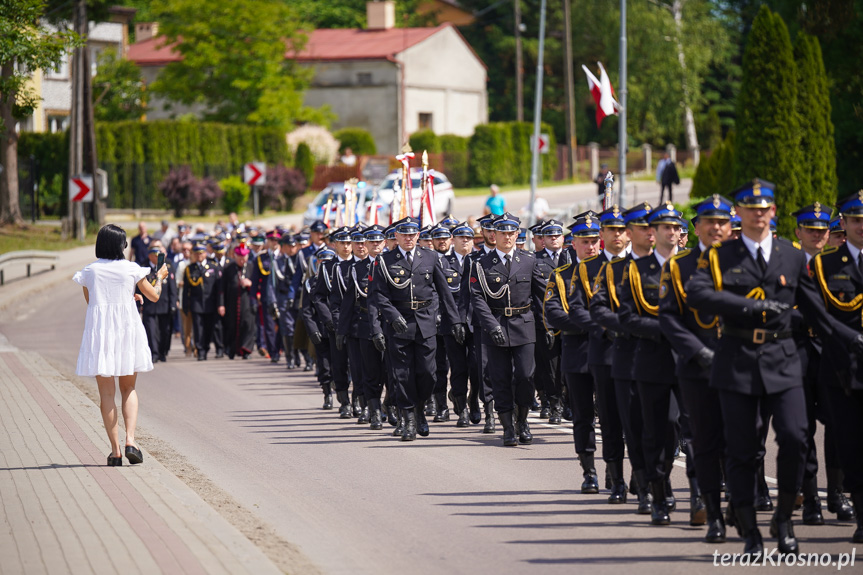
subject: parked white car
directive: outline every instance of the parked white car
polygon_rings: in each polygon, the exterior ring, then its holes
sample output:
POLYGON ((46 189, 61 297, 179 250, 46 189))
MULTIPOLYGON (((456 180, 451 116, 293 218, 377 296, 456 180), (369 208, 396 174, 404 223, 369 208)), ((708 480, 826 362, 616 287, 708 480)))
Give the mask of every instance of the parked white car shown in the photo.
MULTIPOLYGON (((388 218, 391 204, 396 215, 400 209, 402 170, 398 169, 388 174, 375 190, 378 203, 383 206, 383 211, 378 213, 388 218)), ((452 212, 455 206, 454 191, 451 183, 443 173, 434 171, 434 209, 437 221, 441 219, 452 212)), ((411 168, 413 212, 414 218, 419 215, 422 192, 421 182, 422 168, 411 168)))
MULTIPOLYGON (((344 182, 330 182, 309 204, 303 216, 303 225, 308 225, 317 220, 325 220, 325 211, 327 202, 332 191, 333 201, 331 205, 329 221, 332 226, 336 220, 336 215, 340 205, 343 213, 345 201, 345 191, 344 182)), ((358 198, 356 209, 358 219, 362 221, 371 221, 368 217, 371 206, 371 200, 375 189, 365 182, 358 182, 358 194, 365 194, 365 206, 363 206, 362 200, 358 198)), ((384 221, 380 206, 378 207, 379 221, 384 221)))

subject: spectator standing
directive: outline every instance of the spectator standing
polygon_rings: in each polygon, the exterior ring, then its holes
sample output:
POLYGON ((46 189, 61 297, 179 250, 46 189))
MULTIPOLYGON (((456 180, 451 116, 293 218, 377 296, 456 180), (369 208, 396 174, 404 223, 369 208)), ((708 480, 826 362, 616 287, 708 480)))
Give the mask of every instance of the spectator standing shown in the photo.
POLYGON ((672 186, 680 183, 679 175, 673 160, 669 158, 666 152, 666 161, 663 168, 661 178, 661 190, 659 204, 663 202, 664 195, 666 188, 668 191, 668 201, 673 203, 672 190, 672 186))
POLYGON ((341 163, 346 166, 356 166, 357 162, 357 158, 350 147, 346 147, 344 152, 340 159, 341 163))
POLYGON ((148 256, 149 246, 153 238, 149 234, 145 222, 139 222, 138 227, 139 234, 132 239, 129 260, 135 262, 140 266, 145 267, 149 267, 149 260, 148 256))
POLYGON ((167 220, 162 220, 160 229, 152 234, 153 238, 161 241, 163 246, 167 247, 171 245, 172 238, 177 237, 177 234, 174 230, 170 228, 170 222, 167 220))
POLYGON ((505 213, 505 199, 500 194, 499 187, 495 184, 490 185, 490 196, 487 200, 485 206, 485 214, 502 215, 505 213))
POLYGON ((605 180, 608 170, 608 164, 602 163, 599 172, 595 177, 594 181, 597 185, 597 195, 600 206, 602 206, 605 192, 605 180))

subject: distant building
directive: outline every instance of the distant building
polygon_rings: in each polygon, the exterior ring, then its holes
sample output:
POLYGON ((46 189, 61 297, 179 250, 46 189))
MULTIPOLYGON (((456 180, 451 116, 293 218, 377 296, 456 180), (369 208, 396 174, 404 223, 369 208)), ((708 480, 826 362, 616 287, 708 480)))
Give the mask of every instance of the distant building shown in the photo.
MULTIPOLYGON (((397 154, 409 133, 428 128, 439 134, 472 135, 475 126, 488 122, 487 68, 451 22, 427 28, 395 28, 395 11, 393 2, 371 2, 367 4, 368 29, 324 29, 311 32, 303 51, 285 55, 315 69, 313 79, 305 93, 304 104, 314 107, 329 105, 338 118, 332 128, 359 127, 369 130, 375 139, 380 154, 397 154)), ((141 67, 145 82, 152 83, 161 68, 180 56, 155 35, 130 46, 128 58, 141 67)), ((151 98, 147 118, 153 119, 174 117, 189 113, 200 114, 201 108, 189 108, 167 103, 151 98)), ((455 2, 442 0, 438 3, 453 11, 451 15, 470 15, 455 2)))
MULTIPOLYGON (((31 76, 31 86, 41 98, 33 114, 19 124, 19 131, 48 132, 57 132, 65 130, 68 126, 71 109, 72 90, 70 72, 71 54, 66 54, 56 69, 49 70, 38 70, 31 76)), ((123 58, 129 45, 128 38, 128 24, 134 16, 136 9, 116 6, 109 9, 111 22, 90 23, 87 39, 91 68, 90 75, 95 75, 98 55, 106 49, 113 48, 123 58)), ((102 92, 98 86, 94 86, 94 94, 98 95, 102 92)))

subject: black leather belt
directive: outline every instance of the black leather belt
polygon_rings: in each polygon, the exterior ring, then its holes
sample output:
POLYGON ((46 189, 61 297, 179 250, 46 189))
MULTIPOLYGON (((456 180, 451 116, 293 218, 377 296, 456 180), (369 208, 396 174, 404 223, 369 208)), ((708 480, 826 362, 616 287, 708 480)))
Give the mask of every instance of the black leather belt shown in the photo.
POLYGON ((490 308, 494 315, 509 317, 521 315, 527 313, 531 311, 531 305, 521 307, 490 308))
POLYGON ((751 342, 755 344, 762 344, 767 342, 771 342, 789 338, 793 336, 793 330, 774 331, 770 331, 762 329, 739 329, 726 326, 722 328, 722 336, 727 335, 751 342))
POLYGON ((360 311, 367 313, 369 311, 367 307, 359 306, 360 311))
POLYGON ((430 306, 432 302, 432 300, 419 301, 415 300, 413 301, 394 301, 393 303, 396 308, 401 311, 416 310, 423 309, 430 306))
POLYGON ((588 332, 582 331, 561 331, 561 334, 571 336, 584 335, 588 332))

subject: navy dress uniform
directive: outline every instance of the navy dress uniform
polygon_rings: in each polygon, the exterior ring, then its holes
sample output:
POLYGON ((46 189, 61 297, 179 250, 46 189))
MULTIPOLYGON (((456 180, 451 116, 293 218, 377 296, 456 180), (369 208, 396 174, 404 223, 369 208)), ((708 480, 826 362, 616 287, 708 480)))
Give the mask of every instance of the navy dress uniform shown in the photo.
MULTIPOLYGON (((451 325, 444 321, 442 315, 438 313, 437 322, 438 326, 437 335, 435 386, 431 400, 429 404, 430 410, 425 414, 434 416, 434 422, 449 422, 450 416, 447 401, 447 391, 450 368, 445 338, 449 335, 451 337, 451 325)), ((447 253, 438 252, 450 290, 455 300, 454 287, 451 281, 455 275, 460 279, 460 271, 450 269, 450 263, 445 257, 454 250, 450 247, 447 253)), ((430 236, 432 240, 452 238, 452 230, 441 222, 432 227, 430 231, 430 236)), ((455 285, 456 292, 459 285, 455 285)))
MULTIPOLYGON (((473 374, 476 360, 474 343, 472 330, 466 329, 464 341, 460 343, 449 333, 444 333, 443 338, 450 369, 450 398, 454 406, 455 413, 458 418, 457 427, 469 427, 470 421, 468 402, 469 383, 474 389, 478 383, 474 378, 473 374)), ((469 255, 462 256, 454 250, 444 257, 444 271, 448 286, 453 295, 457 308, 461 308, 461 299, 470 296, 462 288, 462 280, 469 255)), ((465 237, 472 238, 474 233, 471 227, 464 223, 455 225, 451 232, 454 237, 465 237)))
MULTIPOLYGON (((535 318, 536 340, 543 343, 535 347, 536 370, 534 378, 541 403, 548 406, 548 418, 550 424, 560 424, 563 411, 562 399, 563 377, 561 367, 561 358, 562 348, 561 339, 552 334, 548 334, 549 328, 543 320, 543 299, 533 301, 535 318)), ((535 252, 536 264, 547 281, 555 269, 569 263, 568 256, 563 247, 555 252, 546 248, 540 251, 535 252)), ((563 235, 563 223, 552 219, 545 222, 537 233, 542 236, 563 235)))
MULTIPOLYGON (((488 362, 487 366, 494 392, 495 407, 504 430, 504 446, 532 443, 532 438, 527 419, 534 397, 533 376, 535 368, 534 348, 536 340, 535 318, 532 312, 532 298, 544 296, 546 279, 538 268, 534 254, 511 246, 509 252, 501 252, 499 239, 495 250, 481 257, 473 267, 469 282, 474 310, 488 362), (513 411, 516 411, 517 431, 513 422, 513 411)), ((517 217, 507 213, 495 219, 495 232, 517 232, 520 223, 517 217)))
POLYGON ((323 264, 335 257, 335 252, 323 246, 306 260, 305 277, 300 286, 300 299, 301 303, 300 314, 316 354, 316 376, 322 389, 324 397, 323 409, 327 410, 332 409, 332 390, 333 378, 332 374, 329 337, 327 329, 320 321, 316 308, 312 302, 312 294, 315 290, 318 281, 322 281, 320 271, 323 264))
MULTIPOLYGON (((210 251, 207 256, 207 261, 214 269, 218 269, 218 272, 221 278, 223 264, 224 245, 222 237, 217 236, 209 241, 210 251)), ((212 335, 212 340, 216 352, 215 357, 218 359, 224 357, 224 318, 216 314, 212 335)))
MULTIPOLYGON (((661 332, 658 317, 661 279, 665 262, 660 260, 660 256, 654 251, 651 255, 630 261, 626 281, 620 292, 620 322, 637 341, 633 366, 640 399, 643 424, 642 442, 645 461, 645 478, 649 485, 652 496, 651 523, 655 525, 668 525, 670 521, 668 512, 672 510, 671 493, 667 486, 678 442, 680 412, 679 389, 675 374, 675 361, 670 343, 661 332)), ((669 203, 654 208, 646 217, 650 226, 662 224, 680 225, 681 214, 669 203)))
MULTIPOLYGON (((573 437, 575 450, 582 468, 584 481, 581 486, 581 493, 598 493, 599 487, 594 461, 594 455, 596 450, 594 396, 594 382, 588 366, 589 330, 590 319, 583 317, 588 313, 585 306, 574 310, 573 294, 581 280, 578 276, 579 264, 577 257, 573 261, 555 269, 546 289, 543 307, 543 320, 551 328, 560 330, 562 342, 561 353, 561 366, 573 415, 573 437), (575 321, 575 316, 580 316, 582 326, 575 321)), ((600 226, 596 213, 588 212, 578 216, 570 229, 574 237, 589 238, 598 238, 600 226)), ((554 233, 560 233, 555 228, 554 233)))
MULTIPOLYGON (((722 472, 725 448, 722 414, 717 408, 719 398, 716 389, 710 387, 710 371, 719 337, 719 320, 717 316, 699 312, 690 307, 687 296, 688 286, 707 247, 700 241, 694 248, 680 252, 669 260, 660 290, 659 324, 665 337, 671 344, 677 356, 676 372, 683 401, 690 418, 695 470, 705 509, 708 528, 705 540, 713 543, 725 541, 726 530, 721 511, 721 496, 722 472)), ((719 195, 714 195, 695 206, 698 218, 707 218, 729 222, 733 202, 719 195)))
MULTIPOLYGON (((290 370, 299 365, 298 353, 293 349, 293 342, 298 310, 291 300, 289 295, 292 280, 298 268, 299 254, 290 256, 280 250, 279 254, 275 259, 273 270, 276 286, 276 301, 279 313, 278 320, 279 334, 281 338, 286 359, 286 368, 290 370)), ((297 242, 294 236, 286 233, 279 240, 280 246, 295 246, 297 242)))
MULTIPOLYGON (((340 404, 339 413, 341 419, 348 419, 353 416, 352 403, 348 390, 350 385, 348 354, 337 349, 335 336, 341 299, 346 288, 347 271, 354 258, 341 259, 339 255, 322 263, 318 272, 318 279, 311 297, 316 314, 318 327, 324 329, 330 348, 330 367, 337 398, 340 404)), ((333 242, 351 242, 349 228, 344 226, 332 231, 330 235, 333 242)))
MULTIPOLYGON (((630 263, 639 257, 630 251, 626 256, 613 259, 602 266, 596 278, 590 303, 590 316, 605 332, 605 337, 612 339, 611 364, 611 374, 614 384, 618 413, 622 426, 633 478, 630 484, 638 498, 637 514, 651 514, 651 509, 646 476, 643 443, 643 423, 640 398, 634 372, 634 357, 637 340, 622 323, 618 314, 620 307, 619 295, 627 285, 627 279, 630 263)), ((648 227, 647 217, 652 210, 651 205, 645 202, 627 210, 622 214, 625 227, 648 227)))
MULTIPOLYGON (((142 319, 154 363, 158 361, 165 361, 170 348, 173 326, 173 321, 177 303, 177 287, 174 269, 170 262, 166 262, 168 275, 163 283, 163 289, 158 300, 154 303, 145 297, 142 305, 142 319)), ((155 286, 157 273, 156 264, 149 261, 150 272, 146 280, 155 286)), ((157 248, 150 248, 149 254, 158 254, 161 250, 157 248)))
MULTIPOLYGON (((626 503, 627 487, 623 473, 623 462, 625 455, 623 429, 617 405, 614 380, 611 373, 612 341, 607 330, 594 321, 589 311, 597 279, 606 264, 616 257, 606 250, 602 250, 598 255, 578 262, 576 273, 577 279, 571 287, 569 315, 578 328, 588 333, 589 339, 587 357, 588 367, 593 380, 602 435, 602 454, 611 484, 608 502, 612 504, 626 503)), ((625 228, 623 214, 616 205, 597 215, 600 229, 625 228)), ((593 461, 585 461, 583 469, 593 469, 593 461)), ((592 458, 593 454, 587 451, 585 458, 592 458)), ((573 235, 582 233, 573 229, 573 235)))
MULTIPOLYGON (((476 383, 476 392, 472 387, 469 399, 469 410, 471 423, 479 423, 482 417, 480 413, 478 403, 482 400, 485 419, 483 433, 490 434, 495 433, 494 400, 494 395, 488 368, 488 354, 482 337, 477 337, 476 329, 480 326, 473 303, 473 297, 469 282, 475 264, 484 256, 494 251, 493 247, 483 243, 480 248, 468 254, 466 261, 466 266, 462 276, 462 285, 460 289, 459 311, 462 321, 466 323, 467 327, 474 335, 474 353, 476 358, 474 376, 476 383)), ((484 231, 494 231, 494 221, 496 217, 490 214, 476 220, 484 231)))
MULTIPOLYGON (((403 441, 414 441, 417 432, 426 437, 429 432, 423 409, 424 403, 431 395, 435 386, 436 318, 438 311, 435 301, 439 302, 441 314, 453 325, 453 331, 457 339, 463 339, 463 328, 437 252, 416 246, 410 252, 398 247, 377 257, 372 277, 369 302, 371 314, 381 313, 381 324, 390 356, 391 368, 397 390, 396 398, 404 419, 403 441)), ((396 233, 410 235, 420 232, 416 218, 407 217, 394 224, 396 233)))
MULTIPOLYGON (((224 306, 220 268, 205 259, 203 262, 190 263, 186 268, 184 276, 183 296, 184 308, 190 311, 192 315, 194 337, 199 361, 206 361, 217 317, 218 308, 224 306)), ((198 243, 192 250, 199 252, 206 251, 206 247, 198 243)))
MULTIPOLYGON (((858 357, 849 357, 840 347, 830 345, 825 340, 820 382, 824 389, 839 448, 839 458, 844 475, 844 488, 850 492, 856 512, 857 527, 851 540, 856 543, 863 543, 863 381, 862 360, 858 357)), ((863 217, 863 193, 859 192, 840 201, 838 206, 848 239, 842 246, 826 248, 810 261, 810 270, 815 279, 828 313, 846 328, 858 334, 862 333, 861 311, 863 307, 863 259, 861 253, 863 242, 860 232, 860 222, 863 217)))
MULTIPOLYGON (((821 339, 804 321, 799 311, 795 310, 795 339, 800 359, 807 407, 808 427, 808 447, 802 487, 803 496, 802 521, 808 525, 823 525, 824 521, 817 484, 818 462, 816 443, 817 421, 824 425, 823 448, 828 498, 828 510, 837 513, 839 519, 845 521, 853 520, 855 515, 842 490, 842 473, 838 458, 835 431, 828 411, 825 386, 819 384, 822 343, 821 339)), ((829 224, 833 210, 816 202, 791 214, 796 218, 798 230, 815 230, 826 238, 829 233, 829 224)), ((811 263, 811 255, 806 253, 807 260, 811 263)))
MULTIPOLYGON (((279 315, 277 289, 277 276, 273 274, 275 266, 275 255, 268 250, 263 250, 254 259, 251 269, 252 292, 259 295, 258 317, 259 327, 262 338, 260 344, 268 352, 273 363, 278 362, 280 354, 280 344, 277 339, 276 330, 279 315)), ((267 233, 268 239, 279 239, 276 232, 272 231, 267 233)))
MULTIPOLYGON (((739 529, 745 540, 745 552, 754 553, 764 551, 754 506, 756 456, 760 447, 761 408, 765 408, 772 418, 779 450, 777 460, 778 502, 771 526, 771 534, 777 537, 779 552, 799 553, 791 519, 797 494, 801 486, 806 454, 807 426, 801 367, 793 337, 793 314, 788 312, 796 303, 809 324, 823 337, 847 345, 857 336, 856 332, 828 315, 808 271, 804 254, 787 241, 768 234, 759 241, 746 237, 744 227, 741 237, 711 248, 689 285, 689 304, 700 312, 720 314, 722 331, 711 374, 711 385, 718 390, 725 428, 728 483, 739 529)), ((773 185, 761 179, 736 190, 735 199, 740 207, 768 209, 774 205, 773 185)))
MULTIPOLYGON (((370 315, 368 302, 369 292, 369 282, 372 272, 373 258, 367 257, 350 263, 346 279, 346 292, 342 299, 338 317, 337 338, 344 338, 350 362, 352 366, 356 366, 354 381, 355 387, 362 386, 362 395, 369 413, 368 422, 358 417, 358 423, 369 423, 372 430, 382 430, 382 410, 381 399, 386 377, 384 362, 385 341, 381 331, 378 317, 370 315)), ((377 224, 364 230, 356 230, 352 238, 354 242, 370 240, 377 241, 384 239, 383 228, 377 224)))

